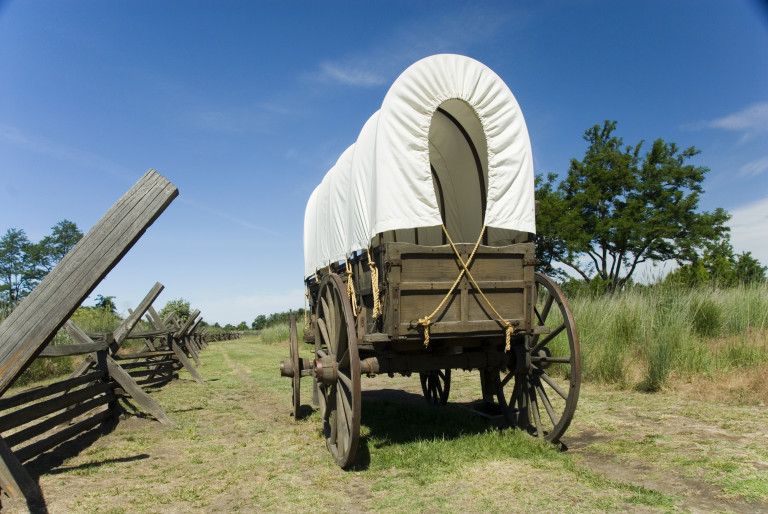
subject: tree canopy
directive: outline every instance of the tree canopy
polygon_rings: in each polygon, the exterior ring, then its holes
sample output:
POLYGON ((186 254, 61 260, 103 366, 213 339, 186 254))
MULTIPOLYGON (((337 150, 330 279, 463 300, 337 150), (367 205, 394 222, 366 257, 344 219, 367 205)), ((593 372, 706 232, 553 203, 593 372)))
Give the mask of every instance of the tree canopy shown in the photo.
POLYGON ((643 154, 644 140, 633 146, 624 146, 623 140, 615 135, 616 121, 606 121, 602 126, 596 125, 584 132, 588 147, 582 160, 572 159, 566 178, 556 186, 556 175, 537 176, 537 198, 540 204, 537 226, 536 252, 544 272, 558 274, 555 264, 560 263, 573 270, 587 282, 596 282, 597 286, 610 293, 620 290, 631 278, 640 263, 650 260, 662 261, 675 260, 682 266, 695 262, 706 250, 729 240, 728 213, 719 208, 712 212, 699 212, 698 204, 707 168, 688 162, 700 152, 693 147, 682 150, 675 144, 657 138, 643 154))
POLYGON ((63 220, 52 227, 51 235, 44 237, 39 243, 31 243, 23 229, 9 228, 0 240, 0 301, 11 309, 33 289, 79 240, 83 235, 74 222, 63 220))
POLYGON ((190 302, 182 298, 178 298, 167 302, 163 308, 159 311, 159 315, 165 320, 170 314, 175 313, 181 323, 185 322, 191 314, 190 302))

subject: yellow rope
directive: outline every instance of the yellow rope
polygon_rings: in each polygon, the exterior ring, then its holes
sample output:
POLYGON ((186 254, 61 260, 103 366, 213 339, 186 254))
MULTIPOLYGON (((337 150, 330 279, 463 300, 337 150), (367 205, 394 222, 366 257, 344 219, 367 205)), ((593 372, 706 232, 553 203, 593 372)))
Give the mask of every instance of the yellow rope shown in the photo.
MULTIPOLYGON (((495 314, 500 322, 505 328, 505 351, 509 351, 511 347, 511 338, 514 328, 509 322, 505 320, 495 308, 490 301, 485 295, 473 277, 467 266, 471 261, 474 251, 466 263, 462 260, 460 255, 444 226, 443 227, 444 231, 449 242, 456 256, 461 263, 469 279, 476 290, 485 301, 488 306, 495 314)), ((478 245, 476 244, 475 251, 478 245)))
POLYGON ((348 258, 346 261, 347 285, 347 293, 351 303, 353 314, 355 316, 357 316, 357 303, 355 291, 354 286, 352 266, 350 264, 348 258))
POLYGON ((452 294, 465 272, 474 287, 497 317, 499 321, 505 328, 505 351, 509 351, 511 347, 511 336, 514 330, 514 326, 503 318, 483 292, 469 271, 469 267, 480 244, 486 227, 484 226, 475 245, 471 254, 465 263, 443 224, 442 228, 450 245, 453 250, 456 257, 461 264, 462 269, 452 287, 432 314, 424 318, 420 318, 418 321, 424 328, 424 344, 426 348, 429 343, 429 326, 432 318, 440 311, 447 300, 452 294))
MULTIPOLYGON (((462 265, 462 269, 448 292, 434 311, 429 315, 423 318, 418 318, 418 323, 424 327, 424 343, 425 349, 429 344, 429 326, 433 317, 441 310, 448 299, 452 294, 466 271, 468 273, 467 265, 472 261, 482 239, 485 229, 484 225, 473 250, 470 255, 466 264, 464 263, 449 236, 448 238, 455 253, 462 265)), ((447 236, 447 231, 444 225, 442 225, 443 230, 447 236)))
POLYGON ((306 286, 305 289, 305 299, 304 320, 304 331, 308 331, 310 327, 309 323, 308 310, 308 306, 309 290, 306 286))
POLYGON ((366 249, 368 257, 368 262, 371 274, 371 278, 373 295, 373 301, 374 303, 372 317, 375 321, 381 313, 380 305, 379 292, 378 275, 378 271, 375 264, 373 259, 372 259, 370 251, 366 249))

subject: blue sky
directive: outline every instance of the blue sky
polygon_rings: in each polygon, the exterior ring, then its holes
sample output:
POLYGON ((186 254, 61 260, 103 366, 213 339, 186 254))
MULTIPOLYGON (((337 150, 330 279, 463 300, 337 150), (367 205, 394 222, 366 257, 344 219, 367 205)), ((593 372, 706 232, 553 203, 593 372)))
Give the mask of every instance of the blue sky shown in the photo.
POLYGON ((468 55, 488 65, 508 84, 523 110, 531 137, 536 173, 566 173, 571 158, 584 156, 584 130, 607 119, 618 120, 618 133, 629 143, 660 138, 702 150, 695 163, 709 167, 701 209, 724 208, 733 214, 732 239, 736 251, 748 250, 768 265, 768 8, 758 1, 514 2, 392 1, 388 2, 86 1, 0 0, 0 231, 21 227, 33 241, 44 237, 59 220, 70 219, 85 232, 151 166, 178 186, 180 195, 92 294, 113 295, 121 312, 136 305, 157 280, 167 286, 157 305, 179 296, 191 301, 209 322, 233 323, 303 305, 303 211, 310 193, 381 102, 389 86, 408 65, 425 56, 443 52, 468 55))

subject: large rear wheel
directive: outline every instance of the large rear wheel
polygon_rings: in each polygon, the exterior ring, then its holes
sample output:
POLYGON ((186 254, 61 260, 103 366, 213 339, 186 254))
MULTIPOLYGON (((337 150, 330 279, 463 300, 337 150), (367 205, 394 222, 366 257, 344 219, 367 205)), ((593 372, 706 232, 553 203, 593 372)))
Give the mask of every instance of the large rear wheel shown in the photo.
POLYGON ((335 274, 330 274, 322 280, 318 297, 315 337, 316 365, 315 370, 319 392, 319 400, 323 421, 323 431, 329 451, 342 468, 348 468, 354 461, 359 439, 361 411, 361 381, 360 366, 354 320, 351 305, 341 278, 335 274))
POLYGON ((490 376, 491 388, 495 389, 502 410, 511 424, 536 436, 551 442, 557 442, 566 431, 573 417, 577 404, 581 380, 581 364, 579 339, 571 310, 562 292, 555 282, 544 275, 535 273, 535 297, 534 318, 537 325, 548 329, 538 331, 547 333, 527 335, 515 343, 505 357, 506 368, 490 376))

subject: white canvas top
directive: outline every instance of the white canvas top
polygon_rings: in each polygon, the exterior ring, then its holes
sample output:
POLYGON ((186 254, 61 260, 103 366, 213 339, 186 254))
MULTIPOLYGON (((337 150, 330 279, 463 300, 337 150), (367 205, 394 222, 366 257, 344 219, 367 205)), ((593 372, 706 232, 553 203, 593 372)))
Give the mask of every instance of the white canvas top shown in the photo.
POLYGON ((482 226, 529 233, 535 233, 534 200, 534 178, 529 136, 519 105, 505 83, 486 66, 468 57, 444 54, 424 58, 405 70, 390 88, 379 110, 365 124, 356 143, 346 150, 310 197, 305 215, 305 277, 313 276, 317 270, 370 246, 372 237, 389 231, 445 225, 455 242, 475 242, 482 226))

